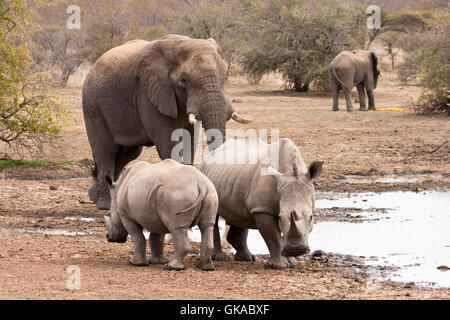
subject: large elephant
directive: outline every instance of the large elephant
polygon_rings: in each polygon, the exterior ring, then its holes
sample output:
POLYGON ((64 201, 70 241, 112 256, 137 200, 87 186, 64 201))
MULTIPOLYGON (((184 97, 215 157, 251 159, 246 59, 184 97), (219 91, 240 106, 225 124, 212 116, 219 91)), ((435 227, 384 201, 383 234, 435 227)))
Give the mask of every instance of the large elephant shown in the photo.
POLYGON ((134 40, 109 50, 98 59, 89 73, 83 85, 82 100, 84 119, 94 161, 93 175, 95 183, 89 190, 90 199, 101 209, 109 209, 110 203, 109 188, 104 176, 109 175, 116 180, 126 164, 139 156, 144 146, 155 146, 161 159, 170 158, 173 147, 180 142, 171 140, 172 131, 180 128, 187 129, 191 136, 191 159, 184 159, 183 163, 191 163, 194 152, 194 124, 197 119, 202 121, 204 129, 218 129, 225 139, 226 122, 231 118, 239 122, 248 123, 247 119, 240 116, 234 111, 228 98, 224 92, 224 85, 227 78, 227 67, 221 56, 221 48, 213 39, 203 40, 176 35, 168 35, 154 41, 134 40))
POLYGON ((350 95, 351 89, 356 85, 358 90, 360 107, 360 111, 367 111, 364 90, 366 91, 369 102, 369 110, 375 110, 374 93, 380 73, 378 66, 378 59, 375 53, 367 50, 355 50, 353 51, 343 51, 334 58, 329 67, 329 79, 333 97, 333 111, 339 111, 338 100, 338 95, 341 88, 344 92, 348 111, 353 111, 353 107, 350 95))

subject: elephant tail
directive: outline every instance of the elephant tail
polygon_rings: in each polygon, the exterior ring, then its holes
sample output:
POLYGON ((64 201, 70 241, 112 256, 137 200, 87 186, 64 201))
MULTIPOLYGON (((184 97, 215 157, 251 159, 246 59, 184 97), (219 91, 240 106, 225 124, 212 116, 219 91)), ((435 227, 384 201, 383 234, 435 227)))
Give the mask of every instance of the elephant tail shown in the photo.
POLYGON ((204 185, 201 186, 199 185, 198 184, 199 194, 197 198, 192 205, 185 209, 176 213, 176 215, 189 212, 198 207, 199 205, 204 199, 206 195, 206 186, 204 185))
POLYGON ((348 89, 341 79, 339 78, 337 74, 334 66, 330 66, 331 69, 335 77, 341 85, 343 89, 348 89))

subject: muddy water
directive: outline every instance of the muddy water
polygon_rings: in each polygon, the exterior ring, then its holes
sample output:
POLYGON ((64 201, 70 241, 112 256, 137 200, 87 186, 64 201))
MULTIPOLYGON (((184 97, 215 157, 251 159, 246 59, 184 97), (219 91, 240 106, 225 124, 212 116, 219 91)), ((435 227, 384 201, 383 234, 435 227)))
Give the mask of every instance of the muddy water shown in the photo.
POLYGON ((450 180, 450 178, 440 174, 422 174, 406 175, 390 174, 392 175, 368 176, 350 175, 346 176, 344 180, 336 180, 336 183, 343 183, 341 182, 356 184, 386 183, 414 183, 421 182, 427 179, 443 179, 450 180))
POLYGON ((450 266, 450 194, 445 192, 430 191, 421 193, 407 192, 363 193, 348 195, 325 194, 316 203, 318 208, 359 208, 365 210, 376 208, 389 208, 381 211, 370 211, 370 215, 379 215, 380 219, 376 220, 372 219, 368 222, 357 223, 329 221, 316 224, 310 236, 310 244, 312 250, 320 249, 324 251, 348 254, 364 257, 367 264, 384 265, 392 265, 399 268, 388 277, 392 281, 411 282, 427 286, 450 287, 450 272, 442 270, 441 266, 450 266))
MULTIPOLYGON (((327 212, 344 208, 349 210, 353 216, 352 209, 358 209, 356 215, 366 217, 356 223, 348 219, 341 221, 326 221, 316 223, 310 235, 309 240, 311 251, 318 250, 361 257, 367 265, 390 266, 389 270, 396 270, 389 273, 378 274, 375 270, 371 275, 371 279, 405 282, 413 282, 417 285, 439 287, 450 287, 450 272, 443 266, 450 267, 450 194, 445 192, 428 191, 423 193, 403 192, 341 194, 324 193, 319 194, 315 204, 318 209, 327 209, 327 212)), ((255 254, 268 254, 268 250, 258 231, 250 230, 248 240, 248 245, 251 252, 255 254)))

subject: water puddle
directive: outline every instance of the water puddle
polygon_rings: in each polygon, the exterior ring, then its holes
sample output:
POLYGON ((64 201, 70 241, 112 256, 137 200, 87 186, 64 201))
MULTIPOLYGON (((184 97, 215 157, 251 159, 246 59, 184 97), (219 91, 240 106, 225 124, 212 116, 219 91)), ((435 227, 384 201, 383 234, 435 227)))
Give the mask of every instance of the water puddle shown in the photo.
POLYGON ((407 192, 361 193, 347 195, 323 194, 323 198, 317 200, 315 205, 319 208, 358 208, 368 211, 370 217, 379 215, 381 219, 360 223, 354 223, 335 221, 328 221, 317 223, 310 235, 310 244, 312 250, 320 249, 327 252, 333 252, 364 257, 367 265, 382 265, 399 267, 388 278, 393 281, 410 282, 425 286, 450 287, 450 273, 445 272, 445 266, 450 266, 450 193, 434 191, 421 192, 423 193, 407 192), (384 208, 383 212, 371 210, 374 208, 384 208))
POLYGON ((75 236, 90 234, 93 234, 93 232, 76 231, 72 230, 63 229, 43 228, 24 228, 4 227, 0 227, 0 232, 13 232, 34 233, 39 233, 49 235, 54 235, 75 236))
MULTIPOLYGON (((345 255, 351 255, 361 259, 368 268, 371 280, 388 280, 407 283, 412 282, 420 286, 450 287, 450 211, 450 193, 434 191, 421 192, 423 193, 407 192, 361 193, 349 194, 317 193, 316 208, 325 212, 344 210, 349 212, 347 219, 319 219, 310 235, 309 240, 311 251, 320 250, 345 255), (378 270, 388 270, 382 272, 378 270)), ((254 254, 269 254, 266 244, 257 230, 249 230, 248 241, 249 250, 254 254)), ((195 226, 189 234, 192 241, 200 241, 200 231, 195 226)), ((222 239, 225 229, 225 223, 222 219, 219 223, 221 229, 222 239)))
POLYGON ((348 175, 344 177, 346 178, 342 180, 338 180, 334 181, 337 183, 346 182, 344 183, 359 184, 384 183, 418 183, 423 181, 427 179, 444 179, 448 178, 441 174, 417 174, 409 175, 393 174, 388 175, 370 176, 352 175, 348 175))

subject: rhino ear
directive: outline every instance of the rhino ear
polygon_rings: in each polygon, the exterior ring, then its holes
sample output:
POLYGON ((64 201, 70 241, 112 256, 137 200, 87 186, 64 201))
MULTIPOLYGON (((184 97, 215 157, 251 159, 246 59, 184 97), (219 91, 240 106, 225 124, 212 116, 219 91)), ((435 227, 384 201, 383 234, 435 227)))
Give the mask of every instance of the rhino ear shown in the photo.
POLYGON ((308 170, 308 174, 311 179, 315 179, 319 177, 322 171, 322 168, 324 161, 313 161, 310 165, 308 170))
POLYGON ((110 187, 111 188, 115 188, 116 184, 116 182, 114 182, 109 174, 105 174, 105 180, 110 187))

